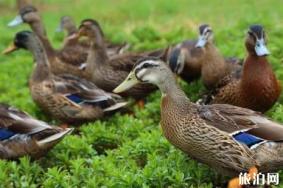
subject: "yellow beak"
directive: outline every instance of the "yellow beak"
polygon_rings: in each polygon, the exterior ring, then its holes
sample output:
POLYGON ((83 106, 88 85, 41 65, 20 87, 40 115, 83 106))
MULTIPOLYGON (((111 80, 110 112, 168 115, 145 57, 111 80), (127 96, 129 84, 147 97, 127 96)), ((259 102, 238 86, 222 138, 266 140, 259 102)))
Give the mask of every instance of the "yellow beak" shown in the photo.
POLYGON ((125 80, 118 86, 112 91, 115 93, 120 93, 127 90, 131 88, 140 82, 136 77, 134 72, 132 71, 131 71, 125 80))
POLYGON ((11 44, 3 51, 2 50, 2 54, 8 54, 18 49, 17 45, 16 47, 14 43, 13 43, 11 44))

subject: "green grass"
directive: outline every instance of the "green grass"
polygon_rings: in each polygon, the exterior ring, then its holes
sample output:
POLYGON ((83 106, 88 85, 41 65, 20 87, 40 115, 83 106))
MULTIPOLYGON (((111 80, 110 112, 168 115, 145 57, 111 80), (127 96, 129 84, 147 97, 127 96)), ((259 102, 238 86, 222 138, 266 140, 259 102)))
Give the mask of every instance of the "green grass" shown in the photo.
MULTIPOLYGON (((190 159, 184 154, 169 144, 162 134, 159 124, 159 113, 160 93, 157 92, 148 97, 145 109, 133 108, 135 116, 115 114, 113 117, 83 125, 79 130, 79 134, 70 135, 65 139, 43 158, 37 161, 33 161, 25 157, 16 162, 0 161, 0 187, 102 187, 211 187, 217 176, 209 168, 190 159)), ((116 42, 128 41, 133 46, 131 50, 139 51, 161 47, 187 39, 197 37, 197 28, 200 23, 209 23, 214 29, 216 44, 223 55, 244 58, 246 53, 243 43, 246 30, 250 24, 259 23, 264 25, 269 39, 268 46, 272 54, 269 58, 279 79, 283 80, 282 62, 283 52, 283 21, 283 8, 277 0, 255 0, 251 1, 239 0, 222 1, 218 0, 207 1, 201 0, 154 0, 107 0, 103 1, 83 0, 48 0, 42 1, 36 0, 35 4, 40 10, 50 38, 56 47, 60 47, 62 36, 54 33, 61 15, 72 15, 78 23, 81 19, 90 17, 99 20, 108 38, 116 42)), ((9 56, 0 55, 0 101, 8 103, 28 112, 36 117, 52 123, 56 123, 42 113, 40 109, 33 103, 27 85, 27 81, 32 69, 33 61, 29 52, 20 51, 9 56)), ((28 27, 7 28, 6 25, 16 14, 15 4, 10 0, 1 0, 0 5, 0 50, 4 49, 12 40, 15 33, 28 27)), ((191 99, 196 100, 201 86, 200 81, 191 85, 181 82, 183 88, 191 99)), ((283 122, 282 96, 278 103, 266 114, 274 119, 283 122)), ((283 187, 283 174, 281 174, 281 187, 283 187)))

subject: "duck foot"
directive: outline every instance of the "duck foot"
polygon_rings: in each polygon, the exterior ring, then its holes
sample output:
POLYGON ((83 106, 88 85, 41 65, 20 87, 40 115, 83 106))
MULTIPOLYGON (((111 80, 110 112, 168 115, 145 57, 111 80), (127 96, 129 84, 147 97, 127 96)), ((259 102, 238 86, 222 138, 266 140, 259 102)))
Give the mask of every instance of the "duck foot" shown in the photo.
MULTIPOLYGON (((240 184, 240 179, 237 177, 229 181, 228 186, 228 188, 243 188, 246 187, 240 184)), ((258 172, 258 169, 255 167, 253 167, 249 169, 248 176, 249 177, 250 177, 252 181, 253 179, 258 172)))

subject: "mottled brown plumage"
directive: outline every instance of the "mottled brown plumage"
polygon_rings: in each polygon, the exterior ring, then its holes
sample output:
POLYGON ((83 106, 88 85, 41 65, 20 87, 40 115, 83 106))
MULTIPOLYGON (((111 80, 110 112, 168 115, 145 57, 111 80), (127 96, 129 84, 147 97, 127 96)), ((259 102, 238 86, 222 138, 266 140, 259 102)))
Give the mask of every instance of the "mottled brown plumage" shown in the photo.
POLYGON ((45 154, 64 138, 66 135, 72 131, 72 129, 64 129, 57 127, 48 125, 47 123, 37 120, 25 113, 5 104, 0 104, 0 159, 17 159, 23 156, 28 155, 35 159, 41 157, 45 154))
POLYGON ((213 37, 211 28, 207 25, 201 25, 199 28, 199 40, 187 40, 174 46, 170 53, 169 58, 169 65, 172 71, 178 74, 183 79, 188 82, 190 82, 198 79, 201 77, 205 86, 209 89, 214 88, 218 81, 235 69, 240 68, 240 60, 233 58, 224 58, 220 53, 216 47, 213 42, 213 37))
MULTIPOLYGON (((14 26, 24 22, 29 24, 34 33, 35 33, 42 43, 46 52, 48 59, 49 59, 51 71, 55 74, 62 74, 67 73, 82 77, 87 79, 88 77, 85 71, 80 70, 78 67, 73 65, 77 64, 82 61, 86 61, 87 55, 87 51, 82 48, 77 46, 71 49, 65 49, 57 50, 53 48, 47 36, 47 34, 40 17, 37 10, 34 6, 30 5, 26 5, 19 9, 19 14, 16 19, 9 23, 9 26, 14 26), (66 51, 67 53, 69 55, 66 55, 66 51), (70 52, 67 51, 70 50, 70 52)), ((72 44, 76 40, 72 38, 67 42, 72 44)))
MULTIPOLYGON (((81 40, 77 37, 71 36, 77 33, 77 31, 78 31, 74 22, 70 16, 62 16, 59 28, 62 28, 59 30, 66 30, 68 34, 69 35, 65 38, 64 45, 59 54, 59 58, 64 62, 67 62, 71 63, 76 66, 81 66, 86 60, 88 52, 90 48, 90 43, 85 39, 86 40, 81 40), (87 55, 80 57, 82 58, 73 58, 73 60, 71 60, 72 56, 72 54, 78 54, 78 53, 82 54, 84 53, 87 55)), ((115 55, 124 53, 129 47, 130 46, 126 43, 119 44, 115 44, 105 39, 104 40, 104 41, 106 48, 107 55, 110 57, 115 56, 115 55)), ((100 31, 102 36, 104 37, 104 34, 102 29, 99 23, 98 24, 97 20, 95 25, 100 31)))
MULTIPOLYGON (((124 80, 133 67, 135 63, 138 60, 144 56, 130 54, 126 54, 124 55, 118 56, 103 64, 97 65, 93 72, 92 79, 95 84, 100 87, 107 91, 113 91, 114 88, 118 86, 118 84, 124 80)), ((155 86, 148 84, 139 84, 130 90, 124 93, 122 93, 122 96, 126 96, 128 97, 130 96, 134 98, 139 99, 144 97, 157 89, 155 86)))
MULTIPOLYGON (((21 6, 19 6, 19 15, 16 19, 9 23, 9 26, 14 26, 19 24, 23 22, 29 24, 31 28, 41 41, 45 49, 47 56, 49 60, 52 73, 57 74, 70 74, 81 77, 85 79, 90 79, 89 72, 85 71, 85 62, 86 62, 90 46, 89 42, 85 40, 82 41, 72 35, 67 37, 62 48, 58 50, 53 48, 47 36, 47 34, 38 12, 36 8, 29 4, 25 3, 21 3, 21 6)), ((113 44, 107 41, 107 46, 106 50, 109 55, 114 56, 122 53, 129 48, 129 45, 125 43, 123 44, 113 44)), ((70 30, 69 33, 75 34, 76 31, 70 20, 64 20, 63 24, 67 23, 66 27, 70 30)), ((100 26, 96 21, 96 25, 102 34, 104 35, 100 26)))
POLYGON ((220 54, 218 50, 213 44, 207 44, 205 48, 206 51, 201 62, 202 66, 201 74, 202 80, 202 81, 207 89, 212 89, 216 87, 217 83, 221 81, 224 77, 228 75, 234 70, 238 68, 240 68, 238 64, 233 64, 227 63, 223 57, 220 54))
POLYGON ((199 79, 201 75, 201 65, 200 60, 202 57, 202 53, 203 53, 201 48, 195 48, 196 42, 198 41, 191 41, 187 40, 173 47, 170 53, 168 61, 170 67, 172 71, 178 74, 181 78, 187 82, 190 82, 199 79))
POLYGON ((56 76, 51 73, 49 67, 49 62, 42 45, 38 38, 32 33, 27 31, 23 31, 16 34, 14 45, 20 48, 28 49, 33 54, 36 64, 35 68, 30 79, 29 85, 33 100, 46 112, 51 115, 51 116, 64 122, 73 123, 79 123, 87 121, 92 121, 102 117, 105 113, 117 110, 125 106, 126 104, 121 97, 112 93, 108 93, 100 89, 91 82, 71 75, 64 75, 56 76))
MULTIPOLYGON (((280 95, 281 91, 280 83, 276 78, 271 66, 268 62, 266 55, 268 54, 261 55, 257 55, 255 50, 256 40, 252 34, 248 34, 246 41, 246 45, 248 52, 248 56, 245 61, 242 73, 240 77, 233 77, 228 84, 226 84, 218 89, 211 103, 226 103, 259 111, 264 112, 270 109, 274 104, 277 100, 280 95)), ((254 26, 251 26, 250 30, 251 33, 254 26)), ((260 36, 257 37, 261 40, 260 36)), ((264 38, 261 39, 265 40, 264 38)))
POLYGON ((283 126, 270 120, 259 113, 251 110, 230 105, 224 104, 202 105, 198 105, 191 102, 177 84, 173 75, 167 66, 159 60, 153 59, 148 59, 139 62, 130 73, 126 80, 113 91, 119 93, 130 88, 136 83, 142 82, 151 83, 157 85, 161 91, 162 95, 161 108, 161 125, 164 135, 168 141, 194 159, 208 165, 220 173, 225 176, 238 176, 240 172, 245 172, 253 166, 257 166, 260 172, 273 172, 282 169, 283 165, 283 126), (256 142, 249 142, 253 138, 256 142))
MULTIPOLYGON (((152 55, 159 57, 163 56, 163 53, 167 54, 167 50, 155 51, 139 53, 126 53, 109 58, 105 50, 105 45, 102 37, 100 32, 94 24, 92 20, 86 20, 82 22, 80 28, 79 35, 89 37, 92 43, 91 51, 86 64, 87 64, 86 70, 91 71, 92 77, 92 81, 99 87, 107 91, 111 91, 122 81, 126 78, 128 74, 132 69, 135 64, 139 59, 152 55)), ((130 96, 139 99, 144 97, 157 88, 150 84, 139 84, 128 91, 121 94, 123 96, 130 96)))

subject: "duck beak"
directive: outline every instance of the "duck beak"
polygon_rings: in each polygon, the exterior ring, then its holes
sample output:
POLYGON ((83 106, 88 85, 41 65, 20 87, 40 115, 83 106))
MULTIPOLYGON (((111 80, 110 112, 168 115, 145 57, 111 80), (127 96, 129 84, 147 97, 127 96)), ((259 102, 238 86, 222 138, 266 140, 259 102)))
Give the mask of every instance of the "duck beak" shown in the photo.
POLYGON ((197 48, 202 48, 206 45, 207 41, 208 40, 204 37, 206 36, 200 35, 198 40, 195 46, 197 48))
POLYGON ((19 48, 17 46, 16 47, 14 43, 13 43, 7 47, 3 52, 2 50, 2 54, 7 54, 11 53, 19 48))
POLYGON ((131 88, 137 84, 139 83, 139 81, 136 77, 134 72, 132 71, 131 71, 126 79, 118 86, 112 91, 115 93, 120 93, 127 90, 131 88))
POLYGON ((21 16, 19 15, 17 15, 12 21, 8 23, 9 28, 10 27, 14 27, 23 23, 23 20, 21 16))
POLYGON ((270 54, 270 53, 265 44, 265 43, 264 39, 257 39, 255 47, 255 51, 258 56, 265 56, 270 54))

